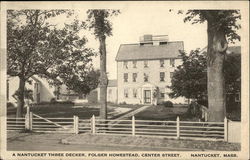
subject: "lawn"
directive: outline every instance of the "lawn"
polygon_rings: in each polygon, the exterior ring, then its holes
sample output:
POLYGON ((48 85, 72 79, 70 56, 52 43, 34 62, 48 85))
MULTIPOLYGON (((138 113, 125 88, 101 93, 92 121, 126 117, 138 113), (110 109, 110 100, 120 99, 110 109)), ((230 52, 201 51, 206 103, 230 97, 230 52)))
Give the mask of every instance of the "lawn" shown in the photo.
MULTIPOLYGON (((43 117, 51 117, 49 118, 57 117, 72 118, 74 115, 77 116, 82 119, 88 119, 92 117, 93 115, 98 116, 99 116, 99 108, 92 107, 94 108, 86 107, 79 107, 63 105, 53 105, 55 106, 50 105, 49 106, 45 106, 33 107, 30 108, 30 111, 43 117)), ((109 107, 108 112, 113 111, 109 107)))
MULTIPOLYGON (((81 119, 88 119, 92 117, 93 115, 98 116, 99 116, 100 104, 96 103, 85 103, 74 105, 74 103, 43 103, 41 104, 37 104, 30 107, 30 111, 43 117, 50 117, 48 118, 61 117, 70 118, 74 116, 75 115, 79 117, 81 119)), ((132 111, 142 106, 140 105, 120 105, 108 103, 108 118, 113 119, 119 117, 132 111)), ((12 110, 16 108, 13 108, 8 114, 8 116, 15 116, 15 111, 12 110)))
POLYGON ((180 106, 169 107, 165 107, 161 105, 156 105, 158 106, 151 106, 144 110, 145 111, 140 112, 135 115, 135 119, 142 120, 176 120, 177 115, 178 116, 182 116, 186 114, 188 107, 184 105, 180 106))

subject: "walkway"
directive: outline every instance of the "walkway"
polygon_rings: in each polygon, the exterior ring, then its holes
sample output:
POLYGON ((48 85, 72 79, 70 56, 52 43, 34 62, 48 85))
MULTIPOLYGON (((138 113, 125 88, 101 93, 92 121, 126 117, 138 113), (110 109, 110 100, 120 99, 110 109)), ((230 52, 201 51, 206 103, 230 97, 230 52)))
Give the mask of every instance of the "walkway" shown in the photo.
MULTIPOLYGON (((9 138, 8 137, 7 144, 7 151, 166 151, 177 150, 174 148, 161 147, 153 146, 155 147, 149 146, 137 146, 133 145, 129 146, 119 145, 113 145, 109 143, 103 144, 97 144, 93 143, 91 144, 89 143, 87 144, 82 141, 81 140, 79 144, 73 142, 73 141, 69 143, 65 143, 65 140, 70 138, 72 140, 76 138, 75 135, 71 136, 68 134, 58 134, 48 133, 44 134, 40 133, 24 133, 12 132, 8 132, 7 134, 9 138), (64 139, 64 142, 61 140, 64 139)), ((191 150, 189 149, 182 149, 180 148, 176 149, 181 151, 186 150, 191 150)), ((81 135, 81 138, 85 138, 85 136, 81 135)), ((90 139, 93 140, 94 136, 90 139)), ((85 135, 88 137, 89 137, 89 135, 85 135)))
MULTIPOLYGON (((151 106, 149 106, 148 104, 148 106, 144 106, 137 109, 122 116, 115 119, 116 120, 121 120, 131 117, 136 114, 140 112, 141 112, 151 106)), ((112 123, 118 123, 114 121, 111 121, 113 122, 109 122, 112 123)))

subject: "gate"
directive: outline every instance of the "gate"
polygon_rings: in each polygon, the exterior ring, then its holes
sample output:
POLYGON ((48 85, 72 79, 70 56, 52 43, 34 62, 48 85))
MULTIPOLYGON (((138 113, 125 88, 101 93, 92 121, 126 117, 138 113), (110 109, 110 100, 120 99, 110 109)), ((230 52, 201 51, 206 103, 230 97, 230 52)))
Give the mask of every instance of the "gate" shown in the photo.
POLYGON ((32 116, 32 121, 29 123, 32 123, 32 128, 29 128, 32 130, 36 132, 53 132, 70 133, 74 133, 74 118, 45 118, 40 116, 36 114, 32 114, 29 116, 32 116))

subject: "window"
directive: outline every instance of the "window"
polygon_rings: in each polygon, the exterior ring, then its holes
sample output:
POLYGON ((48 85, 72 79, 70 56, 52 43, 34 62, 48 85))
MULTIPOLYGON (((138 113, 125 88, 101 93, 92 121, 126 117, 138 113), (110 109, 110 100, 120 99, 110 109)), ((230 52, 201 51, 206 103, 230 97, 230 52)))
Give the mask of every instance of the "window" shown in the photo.
POLYGON ((124 82, 128 82, 128 73, 124 73, 124 82))
POLYGON ((112 89, 109 89, 109 92, 108 92, 110 96, 112 93, 112 89))
POLYGON ((160 98, 164 98, 165 96, 165 88, 160 88, 160 98))
POLYGON ((144 61, 144 68, 148 68, 148 61, 144 61))
POLYGON ((175 59, 170 59, 170 66, 174 67, 175 65, 175 59))
POLYGON ((170 77, 172 80, 173 76, 173 72, 170 72, 170 77))
POLYGON ((148 74, 144 73, 144 82, 148 82, 149 77, 148 74))
POLYGON ((123 68, 128 69, 128 61, 124 61, 123 64, 123 68))
POLYGON ((128 89, 124 89, 124 97, 127 98, 128 98, 128 89))
POLYGON ((162 58, 160 61, 160 67, 164 67, 164 60, 162 58))
POLYGON ((165 93, 160 93, 161 98, 164 98, 165 97, 165 93))
POLYGON ((133 68, 137 68, 137 61, 133 61, 133 68))
POLYGON ((160 72, 160 81, 165 81, 165 72, 160 72))
POLYGON ((34 91, 35 89, 38 94, 39 90, 39 86, 38 83, 35 83, 34 87, 35 87, 34 91))
POLYGON ((133 90, 133 97, 136 98, 137 98, 137 89, 135 87, 133 90))
POLYGON ((136 82, 137 77, 137 73, 133 73, 133 82, 136 82))

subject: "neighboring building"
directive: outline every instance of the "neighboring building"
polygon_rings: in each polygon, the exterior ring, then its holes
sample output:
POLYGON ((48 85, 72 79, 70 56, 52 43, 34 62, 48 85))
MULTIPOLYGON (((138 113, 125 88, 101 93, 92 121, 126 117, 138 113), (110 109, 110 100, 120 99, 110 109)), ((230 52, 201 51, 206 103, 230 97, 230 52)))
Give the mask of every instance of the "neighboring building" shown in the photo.
POLYGON ((68 87, 64 84, 60 85, 62 86, 57 87, 58 96, 56 96, 58 100, 68 101, 72 101, 80 99, 85 99, 85 95, 83 94, 79 94, 72 90, 68 89, 68 87))
MULTIPOLYGON (((48 81, 46 79, 40 78, 36 76, 33 76, 26 82, 25 87, 28 90, 32 90, 33 98, 33 103, 37 103, 42 102, 49 101, 53 98, 55 98, 54 92, 55 88, 53 86, 49 85, 48 81)), ((19 78, 17 77, 8 77, 7 82, 7 102, 10 102, 16 106, 17 100, 14 95, 17 90, 18 90, 19 84, 19 78)))
MULTIPOLYGON (((107 102, 116 103, 117 103, 117 80, 110 80, 108 81, 107 92, 107 102)), ((95 89, 89 93, 87 97, 89 103, 90 102, 95 103, 100 101, 100 89, 99 87, 95 89)))
POLYGON ((117 65, 117 97, 118 103, 137 104, 155 104, 160 102, 169 100, 175 103, 186 103, 185 99, 182 97, 176 99, 172 99, 169 97, 170 89, 166 87, 171 85, 171 78, 176 67, 182 63, 182 60, 179 51, 184 50, 184 46, 183 41, 168 41, 168 36, 159 36, 145 35, 140 38, 140 43, 136 44, 121 44, 116 57, 117 65))
POLYGON ((109 80, 107 90, 107 100, 108 102, 117 103, 117 80, 109 80))

